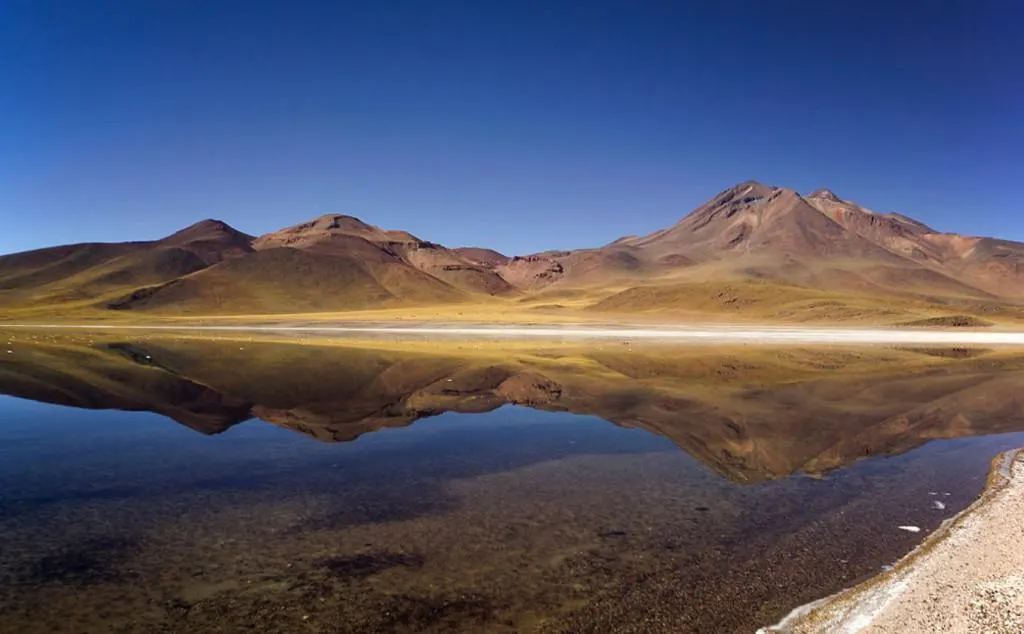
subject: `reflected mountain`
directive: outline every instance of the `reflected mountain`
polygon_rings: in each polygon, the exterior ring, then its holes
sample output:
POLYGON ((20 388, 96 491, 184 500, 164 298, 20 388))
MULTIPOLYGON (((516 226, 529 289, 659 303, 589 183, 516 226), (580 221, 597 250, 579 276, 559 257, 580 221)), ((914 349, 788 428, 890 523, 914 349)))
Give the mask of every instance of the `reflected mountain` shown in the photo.
POLYGON ((203 434, 216 434, 252 417, 249 403, 222 393, 160 367, 144 354, 137 356, 128 345, 114 344, 94 347, 86 345, 39 345, 19 343, 16 356, 10 355, 0 363, 0 393, 47 403, 89 409, 109 409, 156 412, 203 434))
POLYGON ((0 393, 72 407, 156 412, 204 434, 216 434, 252 417, 329 442, 345 442, 381 428, 405 426, 423 418, 447 412, 480 413, 506 405, 597 416, 621 426, 641 428, 668 438, 717 473, 736 482, 757 482, 798 473, 822 474, 865 457, 903 453, 930 440, 1024 430, 1024 412, 1019 395, 1024 384, 1024 356, 991 351, 873 349, 849 350, 662 348, 637 349, 619 345, 569 349, 557 346, 535 351, 452 344, 439 353, 422 344, 411 349, 240 341, 205 341, 163 338, 114 341, 78 339, 25 340, 21 337, 12 353, 0 358, 0 393))

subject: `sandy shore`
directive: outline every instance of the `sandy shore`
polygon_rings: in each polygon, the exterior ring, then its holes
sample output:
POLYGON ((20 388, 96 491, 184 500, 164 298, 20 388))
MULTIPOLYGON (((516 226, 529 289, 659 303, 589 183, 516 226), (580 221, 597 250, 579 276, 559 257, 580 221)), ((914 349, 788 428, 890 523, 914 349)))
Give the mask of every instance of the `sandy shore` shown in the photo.
POLYGON ((1019 634, 1024 632, 1024 451, 1002 455, 995 461, 987 490, 973 505, 945 524, 891 570, 858 586, 795 611, 780 623, 760 632, 815 633, 993 633, 1019 634))
POLYGON ((401 325, 374 323, 293 323, 234 325, 223 324, 211 325, 19 324, 1 324, 7 328, 202 332, 237 332, 289 334, 309 337, 326 336, 371 336, 400 338, 549 339, 598 340, 638 340, 686 343, 798 344, 906 344, 929 345, 1024 345, 1024 332, 1012 331, 962 329, 958 330, 896 328, 851 328, 762 325, 728 325, 724 324, 646 327, 631 325, 524 325, 520 326, 472 325, 437 322, 401 325))

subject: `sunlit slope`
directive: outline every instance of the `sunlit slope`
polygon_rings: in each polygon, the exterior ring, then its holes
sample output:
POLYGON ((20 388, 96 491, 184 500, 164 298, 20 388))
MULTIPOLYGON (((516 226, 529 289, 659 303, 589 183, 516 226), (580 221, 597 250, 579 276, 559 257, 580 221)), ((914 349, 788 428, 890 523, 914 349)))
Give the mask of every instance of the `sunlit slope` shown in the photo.
POLYGON ((626 236, 601 247, 508 256, 483 246, 450 248, 400 230, 381 229, 349 215, 329 214, 254 238, 214 220, 203 221, 160 240, 114 244, 81 244, 0 256, 0 319, 152 319, 209 316, 335 315, 359 318, 363 311, 391 311, 393 317, 461 318, 471 313, 479 319, 520 321, 576 318, 586 320, 729 318, 743 320, 897 323, 964 315, 991 321, 1024 320, 1024 243, 943 233, 900 214, 874 212, 823 189, 809 195, 748 181, 722 191, 669 227, 641 236, 626 236))
POLYGON ((464 297, 452 287, 412 270, 401 269, 380 274, 381 281, 361 262, 288 248, 274 248, 220 263, 161 285, 141 289, 110 303, 110 308, 122 311, 147 311, 189 314, 275 313, 283 310, 302 311, 322 311, 365 308, 398 304, 404 301, 422 302, 457 301, 464 297))

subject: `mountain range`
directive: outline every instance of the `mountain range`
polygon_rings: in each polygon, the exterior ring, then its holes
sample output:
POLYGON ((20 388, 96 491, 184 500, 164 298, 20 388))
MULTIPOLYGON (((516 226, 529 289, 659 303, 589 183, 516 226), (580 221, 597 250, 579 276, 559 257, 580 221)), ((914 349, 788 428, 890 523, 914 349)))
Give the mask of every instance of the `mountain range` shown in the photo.
POLYGON ((384 230, 347 215, 329 215, 260 236, 248 235, 218 220, 204 220, 160 240, 66 245, 0 256, 0 315, 55 315, 65 314, 234 315, 333 312, 432 306, 485 306, 547 313, 573 311, 612 316, 627 313, 723 313, 795 320, 834 319, 898 320, 963 314, 1024 319, 1024 243, 941 232, 901 214, 874 212, 824 189, 808 194, 748 181, 724 190, 671 226, 644 236, 626 236, 602 247, 511 256, 483 247, 450 248, 399 230, 384 230))

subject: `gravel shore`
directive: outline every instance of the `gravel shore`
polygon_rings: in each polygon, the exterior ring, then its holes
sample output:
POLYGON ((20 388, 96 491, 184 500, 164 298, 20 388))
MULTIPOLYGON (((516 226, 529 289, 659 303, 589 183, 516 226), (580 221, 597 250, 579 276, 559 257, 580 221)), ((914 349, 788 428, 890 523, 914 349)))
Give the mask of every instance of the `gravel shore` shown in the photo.
POLYGON ((813 633, 958 633, 1021 634, 1024 630, 1024 450, 1002 455, 994 463, 989 485, 983 495, 969 508, 946 524, 891 570, 856 587, 795 611, 782 622, 760 632, 813 633))

